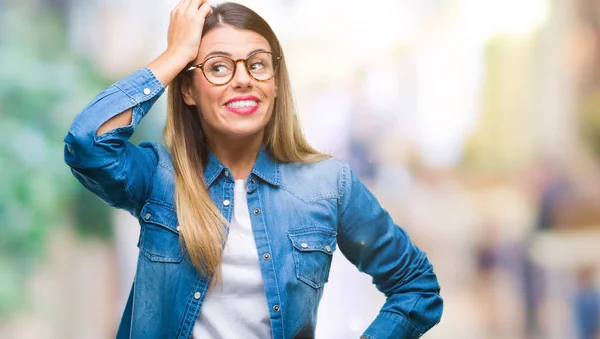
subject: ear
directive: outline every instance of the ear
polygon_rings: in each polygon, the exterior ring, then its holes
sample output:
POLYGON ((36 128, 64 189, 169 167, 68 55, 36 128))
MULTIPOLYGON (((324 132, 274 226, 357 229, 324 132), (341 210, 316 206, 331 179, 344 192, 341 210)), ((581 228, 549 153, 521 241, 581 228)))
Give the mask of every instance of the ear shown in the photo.
POLYGON ((184 101, 187 105, 191 106, 195 106, 197 105, 192 95, 192 88, 191 77, 187 76, 183 76, 182 79, 181 86, 181 90, 184 101))

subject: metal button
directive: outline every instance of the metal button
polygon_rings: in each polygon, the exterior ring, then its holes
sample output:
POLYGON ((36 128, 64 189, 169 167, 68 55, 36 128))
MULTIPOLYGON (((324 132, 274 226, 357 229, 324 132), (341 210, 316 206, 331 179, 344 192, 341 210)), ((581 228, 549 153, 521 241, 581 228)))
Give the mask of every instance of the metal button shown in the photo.
POLYGON ((301 243, 300 247, 301 246, 302 248, 306 248, 309 246, 305 243, 301 243))
POLYGON ((327 252, 331 252, 331 248, 328 244, 326 247, 325 245, 325 249, 327 252))
POLYGON ((275 312, 279 312, 280 310, 280 306, 276 305, 273 307, 273 309, 275 312))
POLYGON ((200 292, 196 292, 194 295, 194 298, 197 300, 199 300, 201 296, 201 293, 200 292))
POLYGON ((143 91, 143 92, 145 95, 149 95, 151 92, 152 91, 148 88, 145 88, 143 91))
POLYGON ((224 206, 229 206, 231 202, 229 201, 231 200, 224 200, 223 203, 224 206))
POLYGON ((256 180, 253 178, 251 178, 250 181, 252 184, 255 184, 256 180))
POLYGON ((260 214, 260 209, 256 208, 258 209, 254 209, 254 214, 256 215, 260 214))
POLYGON ((180 226, 177 226, 176 229, 177 232, 181 231, 180 230, 180 226))
POLYGON ((229 177, 230 175, 228 171, 225 171, 224 174, 226 177, 229 177))
POLYGON ((270 255, 269 253, 267 253, 263 254, 264 261, 265 260, 269 260, 271 256, 270 255))
POLYGON ((148 213, 145 215, 145 219, 148 220, 150 219, 151 215, 152 214, 148 213))

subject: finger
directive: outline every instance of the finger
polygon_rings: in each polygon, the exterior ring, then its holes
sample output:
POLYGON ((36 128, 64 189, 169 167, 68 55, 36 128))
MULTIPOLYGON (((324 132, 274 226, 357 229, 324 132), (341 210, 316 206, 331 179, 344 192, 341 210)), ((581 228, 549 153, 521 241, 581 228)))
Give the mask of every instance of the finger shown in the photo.
POLYGON ((189 8, 190 0, 182 0, 181 3, 181 5, 179 9, 182 11, 183 11, 187 10, 188 6, 189 8))
POLYGON ((201 6, 204 1, 205 0, 190 0, 189 7, 188 5, 188 10, 198 10, 200 6, 201 6))
POLYGON ((212 8, 208 2, 203 2, 205 3, 201 5, 199 9, 199 13, 204 20, 208 15, 210 15, 212 12, 212 8))
POLYGON ((182 9, 186 9, 188 4, 189 0, 180 0, 174 8, 173 8, 172 12, 176 12, 182 9))
POLYGON ((175 12, 176 11, 180 8, 182 3, 185 0, 180 0, 173 8, 171 11, 171 13, 175 12))

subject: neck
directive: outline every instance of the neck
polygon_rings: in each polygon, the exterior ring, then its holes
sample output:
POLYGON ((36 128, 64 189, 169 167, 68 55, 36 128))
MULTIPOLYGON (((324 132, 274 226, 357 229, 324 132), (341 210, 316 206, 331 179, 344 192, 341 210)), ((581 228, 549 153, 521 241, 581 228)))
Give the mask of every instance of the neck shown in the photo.
POLYGON ((221 163, 230 169, 233 175, 234 179, 241 179, 246 180, 252 169, 262 145, 263 132, 259 134, 240 138, 234 138, 214 135, 213 137, 208 139, 211 152, 218 158, 221 163))

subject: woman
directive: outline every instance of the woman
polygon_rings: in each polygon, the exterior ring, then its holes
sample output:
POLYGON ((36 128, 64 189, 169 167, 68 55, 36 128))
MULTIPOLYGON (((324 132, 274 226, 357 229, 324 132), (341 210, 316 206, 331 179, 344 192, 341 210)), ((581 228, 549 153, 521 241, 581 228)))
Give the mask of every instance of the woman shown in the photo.
POLYGON ((377 287, 388 299, 363 338, 417 338, 439 321, 443 309, 437 279, 424 253, 415 247, 346 164, 315 151, 303 138, 293 105, 286 65, 281 47, 271 28, 260 16, 242 5, 227 3, 212 8, 203 0, 181 0, 171 13, 167 50, 154 61, 101 92, 76 118, 65 140, 65 160, 78 180, 107 203, 126 210, 138 218, 141 226, 137 272, 117 335, 122 338, 314 338, 318 304, 328 277, 333 252, 338 248, 360 270, 372 276, 377 287), (170 86, 165 140, 168 150, 154 143, 131 144, 127 140, 166 86, 170 86))

